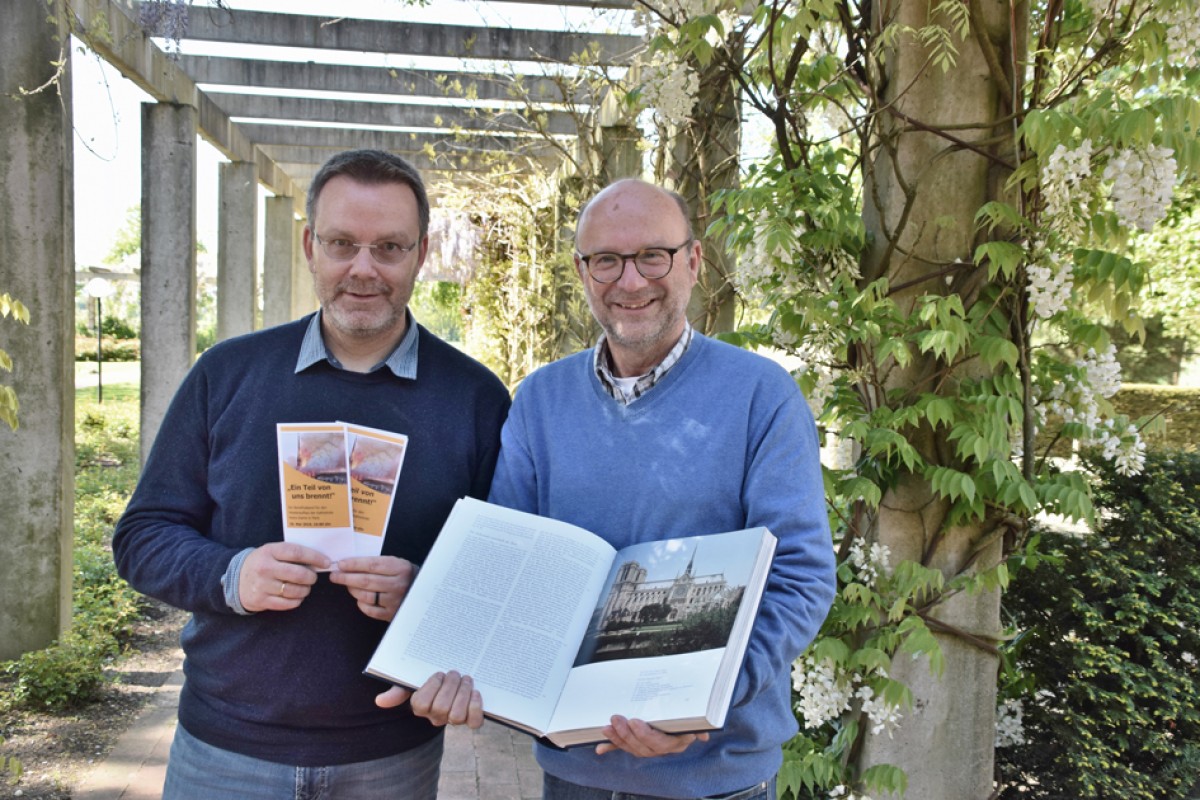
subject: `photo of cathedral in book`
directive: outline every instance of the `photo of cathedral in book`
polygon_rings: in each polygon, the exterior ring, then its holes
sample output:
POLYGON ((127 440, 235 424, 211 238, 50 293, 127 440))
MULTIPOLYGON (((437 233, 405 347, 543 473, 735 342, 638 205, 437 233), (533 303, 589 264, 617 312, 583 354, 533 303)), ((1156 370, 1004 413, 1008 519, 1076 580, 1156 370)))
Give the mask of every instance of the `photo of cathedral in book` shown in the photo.
POLYGON ((594 613, 574 666, 622 658, 659 656, 698 651, 726 646, 746 586, 731 584, 724 572, 695 575, 696 554, 700 544, 695 544, 685 567, 670 579, 648 579, 649 571, 636 560, 628 560, 620 565, 602 605, 594 613))

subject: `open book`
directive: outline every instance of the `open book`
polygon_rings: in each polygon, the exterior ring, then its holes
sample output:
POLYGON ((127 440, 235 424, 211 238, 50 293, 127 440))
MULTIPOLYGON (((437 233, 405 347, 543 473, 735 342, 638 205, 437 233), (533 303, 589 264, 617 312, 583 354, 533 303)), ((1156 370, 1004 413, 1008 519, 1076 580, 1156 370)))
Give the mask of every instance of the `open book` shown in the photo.
POLYGON ((471 675, 483 697, 485 715, 563 746, 603 741, 601 730, 615 713, 643 720, 672 734, 722 727, 771 564, 777 539, 765 528, 641 543, 617 550, 592 533, 566 523, 467 498, 458 501, 407 596, 366 667, 366 673, 406 687, 420 687, 434 672, 454 670, 471 675))

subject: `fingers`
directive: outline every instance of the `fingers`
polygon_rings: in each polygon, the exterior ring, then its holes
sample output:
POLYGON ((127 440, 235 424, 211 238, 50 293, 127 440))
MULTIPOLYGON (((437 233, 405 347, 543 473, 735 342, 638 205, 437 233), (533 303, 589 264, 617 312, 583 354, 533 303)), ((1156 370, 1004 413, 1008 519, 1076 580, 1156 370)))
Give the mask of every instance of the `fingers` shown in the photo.
POLYGON ((392 708, 400 706, 411 697, 412 691, 403 687, 393 686, 386 691, 376 696, 375 701, 376 705, 381 708, 392 708))
POLYGON ((445 673, 436 673, 411 696, 413 714, 429 719, 435 725, 465 725, 476 730, 483 724, 483 708, 481 695, 474 687, 472 677, 460 675, 456 670, 445 673))
POLYGON ((333 562, 324 554, 317 550, 292 542, 271 542, 257 549, 268 553, 277 561, 306 566, 314 570, 327 570, 333 566, 333 562))
POLYGON ((658 730, 641 720, 630 720, 618 715, 611 718, 611 724, 602 731, 609 741, 598 744, 595 749, 597 755, 622 750, 638 757, 652 757, 683 752, 696 741, 708 741, 709 733, 691 734, 668 734, 658 730))
POLYGON ((246 610, 254 612, 268 610, 282 611, 297 608, 308 595, 317 578, 316 570, 328 568, 332 562, 320 552, 294 543, 273 542, 255 549, 246 558, 240 570, 238 590, 242 605, 246 610))
POLYGON ((409 561, 391 556, 345 558, 336 564, 334 571, 330 573, 330 581, 346 586, 357 602, 361 612, 372 618, 387 621, 392 618, 406 595, 418 568, 409 561))

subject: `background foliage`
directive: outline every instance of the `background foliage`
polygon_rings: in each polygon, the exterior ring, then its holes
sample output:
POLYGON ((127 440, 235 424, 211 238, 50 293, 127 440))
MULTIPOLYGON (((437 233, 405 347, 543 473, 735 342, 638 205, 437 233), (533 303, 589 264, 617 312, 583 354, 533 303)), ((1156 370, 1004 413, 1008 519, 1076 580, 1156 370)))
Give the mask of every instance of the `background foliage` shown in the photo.
POLYGON ((1082 536, 1042 531, 1042 557, 1019 573, 1007 596, 1006 610, 1017 634, 1007 652, 1009 698, 1023 698, 1023 743, 998 749, 998 775, 1007 785, 1004 798, 1090 798, 1094 800, 1163 800, 1191 797, 1200 776, 1200 611, 1200 453, 1152 449, 1143 474, 1133 478, 1117 474, 1109 464, 1093 459, 1088 464, 1101 475, 1096 491, 1099 522, 1093 532, 1082 536))

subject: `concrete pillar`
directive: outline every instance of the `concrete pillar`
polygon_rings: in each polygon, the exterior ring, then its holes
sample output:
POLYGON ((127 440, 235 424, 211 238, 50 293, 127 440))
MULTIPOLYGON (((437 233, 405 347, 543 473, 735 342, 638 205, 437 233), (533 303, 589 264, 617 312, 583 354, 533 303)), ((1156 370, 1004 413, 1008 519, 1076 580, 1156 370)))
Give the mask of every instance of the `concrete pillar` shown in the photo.
POLYGON ((301 249, 295 230, 295 217, 293 209, 293 198, 285 196, 268 197, 265 202, 265 220, 264 233, 265 239, 263 273, 263 328, 282 324, 292 319, 293 268, 296 258, 296 251, 301 249))
POLYGON ((296 220, 293 224, 294 231, 293 239, 296 243, 295 256, 292 267, 292 318, 296 319, 317 309, 318 303, 313 286, 312 277, 301 242, 305 220, 296 220))
POLYGON ((639 129, 634 124, 611 124, 601 126, 600 182, 602 186, 622 178, 633 177, 641 177, 643 172, 642 163, 642 153, 638 146, 643 137, 639 129))
POLYGON ((196 110, 190 106, 148 102, 142 106, 142 193, 141 290, 142 351, 141 374, 141 458, 144 463, 174 392, 193 363, 195 352, 196 292, 196 110))
POLYGON ((71 615, 74 447, 73 317, 74 313, 73 178, 70 73, 64 69, 56 84, 25 97, 20 89, 35 90, 56 75, 54 63, 69 56, 66 28, 46 19, 54 11, 42 3, 5 3, 4 23, 0 27, 0 253, 0 291, 20 300, 30 311, 30 325, 21 324, 10 317, 0 319, 0 346, 13 358, 13 372, 0 371, 0 383, 14 388, 20 404, 18 429, 0 423, 0 613, 0 661, 47 646, 69 626, 71 615))
POLYGON ((251 162, 227 162, 219 165, 218 256, 217 301, 217 341, 254 331, 257 303, 257 186, 255 165, 251 162))

